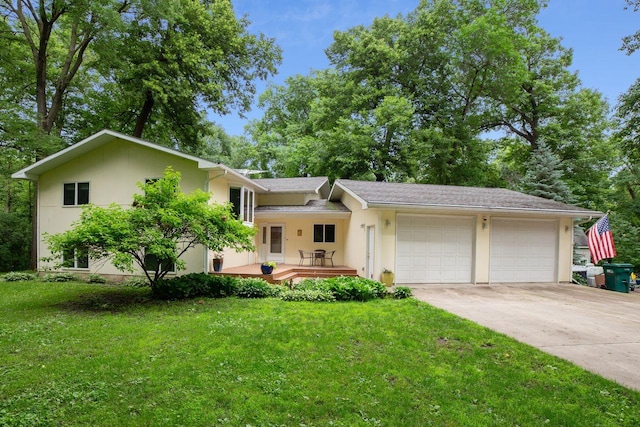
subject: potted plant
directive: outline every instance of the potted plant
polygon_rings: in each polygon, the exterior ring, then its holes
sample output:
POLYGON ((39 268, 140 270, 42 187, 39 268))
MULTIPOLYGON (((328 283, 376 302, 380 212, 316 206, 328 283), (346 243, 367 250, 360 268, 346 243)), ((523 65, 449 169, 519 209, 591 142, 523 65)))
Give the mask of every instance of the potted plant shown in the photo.
POLYGON ((263 274, 272 274, 273 270, 275 269, 277 265, 275 262, 271 261, 266 261, 261 264, 261 270, 263 274))
POLYGON ((223 254, 220 252, 215 252, 212 257, 213 270, 216 272, 220 272, 222 270, 223 262, 223 254))
POLYGON ((385 284, 388 288, 389 287, 393 286, 394 282, 394 273, 390 270, 386 268, 383 268, 381 275, 381 282, 385 284))

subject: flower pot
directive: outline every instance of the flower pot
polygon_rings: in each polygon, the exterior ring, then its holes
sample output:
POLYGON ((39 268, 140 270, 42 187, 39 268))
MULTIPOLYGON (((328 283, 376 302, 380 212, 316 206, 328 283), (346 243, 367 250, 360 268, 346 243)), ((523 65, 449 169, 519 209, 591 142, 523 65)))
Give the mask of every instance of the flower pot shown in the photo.
POLYGON ((394 282, 394 273, 390 272, 385 272, 381 273, 381 282, 385 284, 385 286, 389 287, 393 286, 394 282))
POLYGON ((261 268, 262 274, 268 275, 266 274, 272 274, 273 270, 274 267, 265 265, 261 265, 261 268))
POLYGON ((222 269, 223 263, 223 259, 213 259, 212 262, 213 266, 213 270, 216 272, 220 272, 222 269))

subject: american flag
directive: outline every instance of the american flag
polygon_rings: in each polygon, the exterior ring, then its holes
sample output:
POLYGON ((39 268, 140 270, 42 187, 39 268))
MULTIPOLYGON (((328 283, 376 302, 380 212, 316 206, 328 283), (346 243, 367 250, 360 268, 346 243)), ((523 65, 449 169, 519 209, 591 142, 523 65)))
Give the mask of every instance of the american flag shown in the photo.
POLYGON ((616 256, 616 252, 612 234, 609 223, 608 214, 599 219, 587 232, 588 238, 588 244, 591 255, 592 261, 594 264, 605 258, 612 258, 616 256))

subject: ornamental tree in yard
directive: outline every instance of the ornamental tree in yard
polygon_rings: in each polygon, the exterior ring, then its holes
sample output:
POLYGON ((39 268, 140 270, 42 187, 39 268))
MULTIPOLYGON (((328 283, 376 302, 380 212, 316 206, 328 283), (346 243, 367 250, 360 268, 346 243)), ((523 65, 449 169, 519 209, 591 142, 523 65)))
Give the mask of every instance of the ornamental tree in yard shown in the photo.
POLYGON ((133 272, 136 264, 145 274, 152 289, 175 266, 176 270, 185 269, 184 261, 179 258, 189 249, 201 244, 215 251, 231 248, 238 250, 253 250, 252 237, 255 233, 255 229, 244 225, 240 220, 235 219, 229 204, 209 204, 210 195, 200 190, 187 195, 179 189, 181 174, 169 167, 165 171, 163 178, 156 181, 138 185, 143 190, 143 194, 134 194, 132 207, 128 208, 113 204, 106 208, 90 205, 85 206, 80 218, 71 229, 63 233, 46 236, 53 256, 61 258, 66 253, 87 252, 90 259, 108 260, 121 271, 133 272))

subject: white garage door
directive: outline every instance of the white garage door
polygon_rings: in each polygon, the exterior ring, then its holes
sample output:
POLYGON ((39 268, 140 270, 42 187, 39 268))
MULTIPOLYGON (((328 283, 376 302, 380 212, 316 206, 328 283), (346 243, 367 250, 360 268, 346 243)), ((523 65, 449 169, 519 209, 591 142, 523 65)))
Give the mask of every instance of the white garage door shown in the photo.
POLYGON ((399 215, 397 221, 397 237, 396 282, 401 284, 418 283, 472 283, 472 246, 473 240, 474 218, 468 217, 444 217, 417 215, 399 215))
POLYGON ((494 283, 517 282, 556 282, 557 249, 557 222, 553 220, 532 220, 500 219, 496 218, 491 220, 491 256, 490 281, 494 283))

